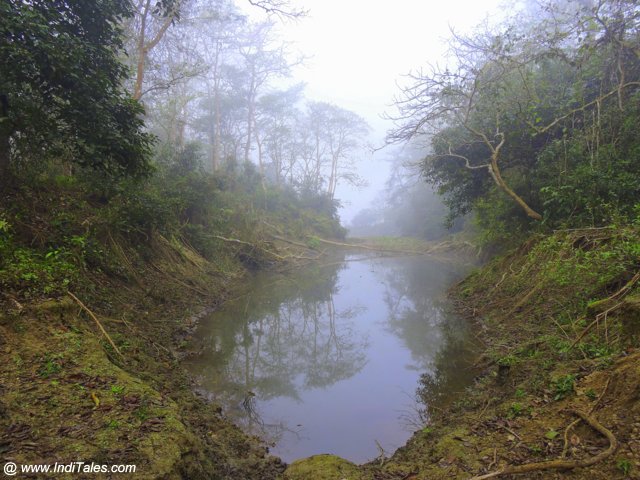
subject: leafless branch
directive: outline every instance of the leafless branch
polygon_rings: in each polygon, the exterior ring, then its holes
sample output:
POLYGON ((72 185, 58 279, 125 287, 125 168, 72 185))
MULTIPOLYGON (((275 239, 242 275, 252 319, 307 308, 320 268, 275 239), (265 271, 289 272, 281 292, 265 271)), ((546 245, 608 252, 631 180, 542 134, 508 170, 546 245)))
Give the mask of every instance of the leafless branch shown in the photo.
POLYGON ((275 15, 281 18, 298 20, 308 15, 308 11, 303 9, 297 9, 292 7, 291 3, 287 0, 247 0, 250 4, 263 10, 270 15, 275 15))

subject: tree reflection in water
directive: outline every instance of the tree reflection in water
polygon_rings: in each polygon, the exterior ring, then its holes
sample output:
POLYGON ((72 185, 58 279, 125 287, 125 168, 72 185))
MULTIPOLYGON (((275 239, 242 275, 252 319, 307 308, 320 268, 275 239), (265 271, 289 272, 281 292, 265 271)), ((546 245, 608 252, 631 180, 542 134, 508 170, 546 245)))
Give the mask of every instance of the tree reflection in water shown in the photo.
POLYGON ((415 396, 416 404, 403 415, 403 420, 411 427, 424 426, 432 413, 458 397, 471 382, 473 375, 471 368, 472 364, 473 347, 468 324, 452 312, 446 298, 446 287, 453 284, 460 276, 460 268, 452 268, 449 263, 436 268, 424 268, 424 264, 405 257, 378 270, 385 288, 384 300, 388 308, 387 329, 400 338, 411 353, 413 364, 406 366, 421 373, 420 384, 415 396))
MULTIPOLYGON (((257 278, 249 293, 202 321, 193 348, 200 353, 190 360, 189 368, 196 376, 202 392, 223 406, 227 414, 247 430, 277 444, 275 451, 287 461, 318 453, 334 453, 357 462, 371 460, 379 454, 378 444, 388 452, 404 443, 409 435, 398 413, 407 408, 407 395, 413 397, 422 372, 428 372, 424 378, 434 380, 438 388, 428 390, 431 396, 460 391, 467 379, 460 363, 464 357, 467 331, 445 308, 444 292, 465 269, 427 257, 378 258, 349 256, 329 265, 296 272, 276 280, 274 275, 257 278)), ((423 413, 425 408, 412 405, 423 413)))
POLYGON ((337 310, 334 302, 338 272, 344 265, 338 262, 330 267, 312 269, 304 275, 297 274, 294 280, 281 279, 275 283, 272 278, 258 278, 250 293, 244 297, 226 305, 224 309, 203 320, 195 347, 203 352, 192 360, 192 371, 199 371, 196 380, 202 393, 226 408, 226 413, 249 432, 259 434, 274 444, 285 431, 295 432, 295 428, 288 427, 284 421, 264 423, 256 398, 263 402, 276 397, 289 397, 300 401, 300 391, 326 387, 356 374, 365 365, 366 338, 357 338, 353 333, 351 319, 359 312, 360 306, 337 310))

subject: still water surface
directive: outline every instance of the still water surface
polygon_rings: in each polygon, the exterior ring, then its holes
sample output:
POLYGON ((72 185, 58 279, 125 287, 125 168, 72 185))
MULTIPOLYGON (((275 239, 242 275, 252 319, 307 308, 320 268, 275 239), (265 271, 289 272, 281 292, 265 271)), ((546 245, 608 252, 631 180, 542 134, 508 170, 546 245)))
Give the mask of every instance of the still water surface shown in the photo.
POLYGON ((427 257, 380 258, 346 255, 328 264, 309 267, 286 276, 267 274, 256 277, 247 294, 202 319, 191 348, 196 353, 186 362, 201 392, 224 407, 225 414, 246 430, 261 436, 272 445, 271 452, 288 461, 320 453, 333 453, 358 463, 374 459, 382 447, 388 455, 403 444, 425 419, 425 402, 436 402, 459 395, 470 380, 468 360, 470 355, 468 326, 449 311, 445 296, 446 289, 460 277, 468 268, 427 257), (416 390, 421 387, 426 394, 417 399, 416 390))

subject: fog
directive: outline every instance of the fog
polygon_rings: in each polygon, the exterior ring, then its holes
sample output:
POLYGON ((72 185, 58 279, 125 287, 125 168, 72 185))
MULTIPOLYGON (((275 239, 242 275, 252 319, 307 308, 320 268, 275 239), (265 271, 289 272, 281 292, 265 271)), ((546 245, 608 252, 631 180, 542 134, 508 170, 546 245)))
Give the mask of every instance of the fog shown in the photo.
MULTIPOLYGON (((409 160, 402 148, 394 147, 379 148, 384 145, 386 132, 393 127, 393 122, 384 118, 385 113, 390 115, 394 113, 393 101, 398 92, 398 84, 404 84, 406 74, 432 64, 446 62, 447 42, 452 30, 459 32, 468 32, 481 22, 494 20, 501 15, 500 0, 431 2, 418 0, 399 0, 392 2, 372 2, 364 0, 297 0, 293 5, 307 11, 306 17, 294 21, 285 19, 279 23, 278 29, 281 36, 307 57, 303 65, 296 67, 290 80, 304 82, 306 96, 315 100, 330 102, 355 112, 364 118, 372 128, 369 141, 372 148, 361 151, 358 160, 358 173, 367 181, 367 186, 356 189, 348 185, 339 186, 336 197, 344 204, 340 212, 343 223, 348 225, 358 212, 378 201, 393 168, 399 168, 398 156, 409 160)), ((266 13, 244 2, 242 10, 257 20, 265 17, 266 13)), ((413 150, 412 154, 420 156, 420 152, 413 150)))
POLYGON ((430 188, 418 186, 417 169, 408 167, 429 153, 413 144, 408 150, 405 141, 389 146, 386 134, 397 125, 391 120, 398 113, 395 104, 403 86, 411 85, 409 74, 450 63, 448 50, 452 32, 467 33, 483 23, 492 24, 501 18, 500 0, 432 2, 401 0, 394 3, 326 0, 268 1, 189 0, 175 3, 180 10, 155 11, 140 9, 126 27, 128 52, 137 52, 144 43, 143 55, 130 55, 127 60, 134 75, 129 88, 146 109, 146 124, 161 148, 179 151, 186 147, 198 150, 205 170, 235 170, 252 163, 264 187, 266 182, 278 188, 291 189, 309 202, 337 204, 342 225, 350 225, 363 210, 384 207, 401 177, 425 191, 415 194, 430 205, 421 213, 442 211, 440 200, 430 188))

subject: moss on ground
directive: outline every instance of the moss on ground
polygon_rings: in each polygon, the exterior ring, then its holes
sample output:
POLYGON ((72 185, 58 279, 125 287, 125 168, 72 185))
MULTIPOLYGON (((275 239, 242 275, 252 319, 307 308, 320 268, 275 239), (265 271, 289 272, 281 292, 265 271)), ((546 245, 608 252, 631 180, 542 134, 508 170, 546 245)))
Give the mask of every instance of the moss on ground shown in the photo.
POLYGON ((0 210, 0 359, 3 365, 0 376, 0 451, 5 459, 21 463, 60 463, 79 461, 107 464, 136 464, 136 478, 234 479, 274 479, 284 471, 283 463, 269 454, 261 440, 248 436, 220 416, 220 409, 196 396, 187 374, 180 365, 181 347, 193 332, 199 311, 217 305, 240 286, 249 266, 280 265, 304 251, 283 242, 282 246, 262 238, 268 236, 254 229, 247 245, 217 240, 207 259, 178 234, 172 235, 157 232, 126 232, 111 225, 104 206, 86 201, 83 193, 65 189, 27 190, 16 193, 0 210), (66 292, 70 291, 93 312, 111 339, 107 339, 91 316, 66 292))
POLYGON ((582 421, 568 432, 565 446, 565 430, 577 418, 572 410, 588 411, 616 436, 619 446, 613 455, 590 467, 565 472, 551 470, 532 472, 515 478, 640 479, 640 331, 637 327, 636 299, 640 293, 640 282, 634 280, 640 269, 640 232, 637 227, 559 231, 552 236, 534 238, 514 251, 495 259, 456 286, 452 294, 461 312, 477 325, 478 338, 485 344, 476 363, 477 374, 475 383, 447 408, 430 412, 431 424, 417 433, 382 466, 375 462, 361 468, 377 479, 466 479, 498 470, 503 467, 559 459, 564 453, 569 460, 585 460, 607 449, 608 441, 582 421), (594 308, 594 303, 602 301, 606 308, 594 308))
POLYGON ((306 480, 310 479, 319 480, 367 480, 372 477, 360 471, 356 465, 335 455, 316 455, 304 459, 293 462, 287 469, 284 474, 284 480, 306 480))
MULTIPOLYGON (((264 227, 273 231, 272 240, 262 240, 253 246, 221 241, 215 244, 217 254, 207 260, 181 237, 151 232, 144 240, 102 228, 92 206, 61 194, 61 208, 46 211, 43 198, 29 204, 34 212, 3 212, 0 245, 6 266, 0 273, 0 361, 4 366, 0 374, 0 451, 8 461, 46 463, 74 461, 137 464, 136 478, 237 479, 281 479, 286 467, 256 439, 247 436, 220 416, 218 408, 196 397, 179 361, 181 345, 192 335, 199 309, 219 303, 237 288, 248 267, 279 263, 285 257, 295 257, 295 245, 275 239, 282 234, 277 224, 264 227), (121 353, 121 358, 84 310, 65 293, 70 288, 96 315, 121 353)), ((534 239, 483 267, 455 288, 461 312, 477 324, 478 338, 486 344, 477 362, 476 383, 445 410, 430 413, 431 422, 388 460, 358 467, 335 457, 315 457, 289 466, 288 478, 357 478, 378 480, 468 478, 507 466, 556 459, 565 453, 569 459, 586 459, 606 449, 606 439, 582 423, 564 437, 565 428, 575 419, 572 409, 589 411, 616 436, 620 446, 614 455, 590 468, 570 472, 575 479, 640 478, 640 313, 640 282, 634 280, 640 269, 640 233, 637 227, 572 230, 534 239)), ((551 471, 530 474, 529 478, 561 478, 566 474, 551 471)))

